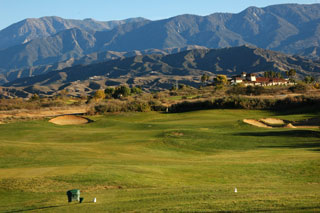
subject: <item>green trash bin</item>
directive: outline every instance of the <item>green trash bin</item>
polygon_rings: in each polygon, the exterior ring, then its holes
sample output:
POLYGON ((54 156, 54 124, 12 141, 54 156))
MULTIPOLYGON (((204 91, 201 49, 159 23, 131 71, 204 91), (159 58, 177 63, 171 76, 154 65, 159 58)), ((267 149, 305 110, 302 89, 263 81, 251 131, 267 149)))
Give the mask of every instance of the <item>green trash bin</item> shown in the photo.
POLYGON ((66 193, 68 197, 68 202, 76 201, 80 201, 80 190, 76 189, 71 190, 67 191, 67 193, 66 193))

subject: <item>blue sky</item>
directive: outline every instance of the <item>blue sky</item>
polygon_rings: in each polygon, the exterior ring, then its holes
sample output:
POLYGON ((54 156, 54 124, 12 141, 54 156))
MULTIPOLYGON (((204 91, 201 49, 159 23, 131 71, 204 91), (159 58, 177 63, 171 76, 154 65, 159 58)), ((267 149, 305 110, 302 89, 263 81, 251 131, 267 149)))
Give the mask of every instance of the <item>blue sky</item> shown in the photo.
POLYGON ((63 18, 82 19, 87 18, 91 18, 102 21, 119 20, 134 17, 144 17, 153 20, 161 19, 171 17, 176 15, 185 14, 207 15, 217 12, 226 12, 237 13, 250 6, 262 7, 275 4, 290 3, 309 4, 316 3, 320 3, 320 0, 298 0, 294 1, 284 0, 0 0, 0 30, 10 25, 26 18, 37 18, 45 16, 59 16, 63 18))

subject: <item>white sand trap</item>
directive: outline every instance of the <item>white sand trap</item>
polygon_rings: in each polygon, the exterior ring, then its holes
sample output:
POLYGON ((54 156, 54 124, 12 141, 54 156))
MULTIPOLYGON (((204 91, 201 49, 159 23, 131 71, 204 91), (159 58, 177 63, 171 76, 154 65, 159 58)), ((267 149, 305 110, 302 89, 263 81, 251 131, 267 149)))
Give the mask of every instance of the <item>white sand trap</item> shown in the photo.
POLYGON ((63 116, 59 116, 48 121, 50 122, 59 125, 76 125, 89 123, 90 120, 86 118, 78 116, 72 115, 65 115, 63 116))
POLYGON ((285 121, 280 119, 274 118, 264 118, 259 120, 249 119, 244 119, 243 122, 257 127, 270 128, 280 127, 281 128, 320 128, 320 118, 313 118, 289 123, 289 121, 285 121))
POLYGON ((259 120, 268 125, 285 125, 285 122, 283 120, 275 118, 264 118, 259 120))
POLYGON ((251 119, 244 119, 243 122, 244 122, 251 125, 258 127, 267 128, 273 128, 257 120, 251 119))

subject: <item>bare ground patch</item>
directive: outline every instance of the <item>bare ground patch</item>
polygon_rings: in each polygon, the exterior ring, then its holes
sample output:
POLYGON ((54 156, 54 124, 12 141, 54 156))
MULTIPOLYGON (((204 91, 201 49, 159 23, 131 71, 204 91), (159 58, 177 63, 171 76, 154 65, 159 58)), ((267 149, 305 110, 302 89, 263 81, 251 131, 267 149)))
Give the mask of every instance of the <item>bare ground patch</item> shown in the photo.
POLYGON ((179 137, 184 136, 184 133, 180 132, 172 132, 171 135, 174 136, 179 137))

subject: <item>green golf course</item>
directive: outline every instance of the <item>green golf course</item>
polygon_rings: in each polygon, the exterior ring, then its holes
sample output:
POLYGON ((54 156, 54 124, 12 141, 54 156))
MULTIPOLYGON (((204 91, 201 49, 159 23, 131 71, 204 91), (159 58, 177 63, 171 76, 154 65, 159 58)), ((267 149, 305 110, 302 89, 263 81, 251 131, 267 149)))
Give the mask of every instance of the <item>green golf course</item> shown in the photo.
POLYGON ((245 110, 207 110, 182 113, 165 113, 155 112, 111 114, 87 117, 93 121, 87 124, 62 126, 50 123, 46 120, 19 121, 7 124, 0 124, 0 212, 150 212, 257 212, 261 211, 298 212, 311 212, 320 211, 320 130, 316 128, 293 129, 289 128, 259 128, 242 122, 243 119, 277 118, 294 121, 317 117, 320 113, 300 114, 283 114, 267 111, 245 110), (72 189, 80 189, 83 203, 74 202, 68 203, 66 192, 72 189), (95 197, 97 202, 91 202, 95 197))

